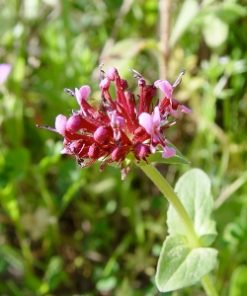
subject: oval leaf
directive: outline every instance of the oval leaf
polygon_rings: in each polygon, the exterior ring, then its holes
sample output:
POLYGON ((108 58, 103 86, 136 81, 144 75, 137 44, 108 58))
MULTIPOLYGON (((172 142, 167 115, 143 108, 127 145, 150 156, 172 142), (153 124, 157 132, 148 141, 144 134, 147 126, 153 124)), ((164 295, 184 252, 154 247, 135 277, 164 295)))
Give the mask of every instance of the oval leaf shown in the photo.
POLYGON ((170 41, 169 42, 172 48, 175 44, 183 34, 188 28, 192 22, 194 20, 200 9, 199 5, 197 0, 187 0, 185 1, 184 1, 178 16, 175 24, 171 33, 170 41))
MULTIPOLYGON (((202 170, 196 169, 192 169, 183 175, 178 181, 175 187, 175 191, 190 217, 193 222, 195 230, 198 235, 202 240, 205 245, 210 245, 213 241, 217 234, 216 230, 215 223, 210 217, 213 209, 213 199, 211 193, 211 183, 209 178, 202 170)), ((187 236, 187 232, 182 221, 172 206, 170 204, 168 211, 167 220, 168 230, 171 235, 176 235, 178 234, 187 236)))
POLYGON ((212 48, 218 47, 222 45, 226 40, 228 36, 228 33, 229 29, 228 24, 224 22, 219 18, 215 16, 211 15, 210 15, 205 18, 205 22, 203 32, 204 38, 207 45, 212 48))
POLYGON ((165 292, 172 291, 192 285, 198 282, 201 278, 212 270, 216 266, 217 260, 217 251, 212 248, 198 248, 190 249, 187 243, 186 237, 177 235, 178 236, 169 236, 165 241, 162 248, 158 263, 155 279, 157 287, 160 292, 165 292))

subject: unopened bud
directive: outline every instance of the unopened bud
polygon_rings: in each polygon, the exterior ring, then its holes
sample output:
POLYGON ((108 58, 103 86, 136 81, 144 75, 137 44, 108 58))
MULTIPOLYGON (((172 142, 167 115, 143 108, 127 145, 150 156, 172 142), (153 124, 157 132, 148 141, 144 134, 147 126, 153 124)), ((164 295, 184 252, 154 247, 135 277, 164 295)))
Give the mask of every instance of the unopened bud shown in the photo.
POLYGON ((115 161, 119 161, 123 159, 125 155, 125 151, 119 147, 117 147, 112 151, 111 156, 112 160, 115 161))
POLYGON ((105 143, 109 142, 110 138, 112 137, 112 133, 110 129, 110 128, 105 127, 101 126, 99 127, 98 127, 94 133, 93 138, 94 136, 95 141, 96 141, 101 144, 105 144, 105 143))
POLYGON ((148 146, 144 144, 139 143, 135 146, 134 151, 135 149, 135 154, 138 159, 143 159, 149 155, 151 153, 150 150, 149 146, 148 146))
POLYGON ((72 115, 68 120, 66 124, 66 128, 69 132, 74 133, 75 133, 83 127, 81 125, 82 121, 81 116, 78 114, 74 115, 72 115))
POLYGON ((96 143, 92 144, 89 148, 88 153, 88 157, 91 158, 95 159, 97 158, 99 153, 99 148, 94 144, 96 143))

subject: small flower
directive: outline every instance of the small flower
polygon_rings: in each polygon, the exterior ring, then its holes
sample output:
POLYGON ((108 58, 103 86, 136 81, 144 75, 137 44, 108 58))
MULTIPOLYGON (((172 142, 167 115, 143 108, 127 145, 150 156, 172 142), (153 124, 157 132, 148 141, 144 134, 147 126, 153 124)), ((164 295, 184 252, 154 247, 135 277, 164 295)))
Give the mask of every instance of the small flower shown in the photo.
POLYGON ((7 79, 11 71, 12 66, 10 64, 6 64, 6 63, 4 64, 0 64, 0 85, 4 83, 7 79))
POLYGON ((156 140, 159 134, 160 134, 161 120, 159 108, 157 105, 154 109, 153 113, 151 114, 144 112, 139 115, 139 123, 146 131, 152 138, 156 138, 156 140))
POLYGON ((188 113, 190 110, 185 106, 181 104, 172 97, 174 89, 174 85, 165 80, 157 80, 154 84, 148 85, 143 77, 139 73, 134 70, 134 75, 138 82, 139 93, 137 100, 133 93, 129 91, 127 81, 121 78, 116 68, 110 68, 106 74, 101 70, 102 78, 100 84, 102 101, 98 108, 91 105, 89 101, 91 90, 89 86, 85 85, 74 91, 66 89, 66 92, 75 97, 80 107, 80 109, 72 114, 69 118, 61 114, 56 117, 55 124, 55 128, 47 128, 50 130, 55 131, 64 137, 64 146, 62 153, 75 156, 79 164, 83 167, 90 165, 97 161, 101 161, 101 168, 110 163, 119 163, 124 177, 129 170, 129 155, 132 154, 137 161, 147 161, 149 155, 157 151, 161 151, 164 158, 168 158, 176 155, 176 150, 172 147, 170 147, 164 133, 166 129, 175 124, 175 119, 179 113, 188 113), (160 89, 163 95, 157 102, 156 96, 157 88, 160 89), (116 91, 114 95, 109 90, 112 83, 116 91))
POLYGON ((171 99, 172 98, 173 88, 171 84, 166 80, 158 80, 154 82, 154 86, 160 89, 165 95, 168 99, 171 99))
POLYGON ((57 116, 55 122, 55 130, 60 134, 64 136, 65 136, 66 128, 67 119, 66 116, 60 114, 60 115, 57 116))

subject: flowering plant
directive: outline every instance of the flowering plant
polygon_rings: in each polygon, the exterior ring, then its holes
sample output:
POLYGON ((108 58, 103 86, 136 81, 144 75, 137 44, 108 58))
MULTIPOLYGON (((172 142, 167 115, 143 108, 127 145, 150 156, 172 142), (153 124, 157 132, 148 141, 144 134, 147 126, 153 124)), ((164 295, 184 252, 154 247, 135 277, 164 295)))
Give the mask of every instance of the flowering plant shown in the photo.
POLYGON ((68 93, 75 97, 80 107, 80 109, 72 114, 69 118, 61 114, 56 117, 55 124, 55 129, 49 128, 51 130, 55 131, 64 137, 64 147, 61 153, 74 155, 79 163, 82 167, 88 166, 97 161, 101 161, 101 168, 113 162, 119 164, 122 170, 123 178, 129 169, 131 155, 138 161, 144 160, 148 163, 148 157, 156 152, 161 152, 163 158, 170 158, 176 155, 176 150, 169 143, 165 136, 166 130, 176 123, 176 119, 180 112, 189 113, 190 109, 176 101, 172 96, 174 88, 180 83, 182 73, 172 86, 167 80, 159 80, 149 86, 144 79, 138 72, 134 71, 134 76, 138 81, 139 93, 137 102, 133 93, 129 91, 127 81, 121 78, 116 68, 112 68, 106 74, 101 70, 102 78, 100 85, 102 102, 98 108, 93 107, 88 101, 91 91, 90 87, 86 85, 79 88, 74 91, 66 89, 68 93), (153 102, 157 93, 157 89, 161 89, 162 98, 153 102), (115 100, 111 94, 110 87, 114 83, 115 91, 115 100))
POLYGON ((172 85, 167 80, 158 80, 149 85, 138 71, 133 70, 134 76, 138 83, 139 94, 136 100, 133 93, 129 91, 127 81, 121 78, 116 68, 112 68, 106 73, 101 70, 100 88, 101 92, 101 102, 97 108, 88 101, 91 91, 90 87, 86 85, 74 90, 64 90, 77 99, 80 109, 72 112, 71 116, 67 117, 61 114, 56 117, 55 127, 45 127, 52 131, 59 133, 64 139, 62 154, 74 155, 81 167, 85 167, 91 165, 97 161, 101 162, 101 170, 105 165, 114 163, 120 166, 123 179, 128 172, 132 163, 138 165, 164 195, 168 200, 170 204, 167 217, 168 235, 162 247, 155 278, 158 289, 163 292, 176 290, 196 283, 201 280, 208 295, 218 295, 208 274, 216 265, 217 250, 209 247, 216 235, 215 224, 210 217, 213 207, 213 201, 210 191, 210 181, 206 174, 197 168, 186 173, 178 182, 174 191, 167 181, 151 163, 156 162, 187 162, 170 143, 166 136, 166 130, 175 124, 181 113, 189 113, 191 110, 173 98, 173 92, 176 86, 180 84, 183 71, 172 85), (161 93, 161 99, 157 95, 158 89, 161 93), (114 85, 114 90, 110 87, 114 85))

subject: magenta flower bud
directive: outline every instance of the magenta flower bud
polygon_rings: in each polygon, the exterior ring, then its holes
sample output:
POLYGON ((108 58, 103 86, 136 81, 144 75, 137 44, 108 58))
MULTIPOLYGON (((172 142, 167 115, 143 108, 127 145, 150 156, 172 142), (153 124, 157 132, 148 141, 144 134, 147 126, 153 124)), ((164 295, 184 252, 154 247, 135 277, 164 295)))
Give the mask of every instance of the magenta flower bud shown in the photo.
POLYGON ((106 79, 105 77, 102 81, 101 79, 100 86, 101 90, 109 89, 110 85, 110 79, 106 77, 106 79))
POLYGON ((134 147, 135 155, 138 159, 143 159, 148 156, 151 152, 149 146, 145 144, 139 143, 134 147))
POLYGON ((66 130, 67 130, 72 133, 76 133, 78 131, 82 128, 82 120, 80 115, 78 114, 74 115, 72 115, 68 120, 66 124, 66 130))
POLYGON ((0 84, 3 84, 7 79, 10 73, 12 66, 9 64, 0 64, 0 84))
POLYGON ((93 135, 94 140, 101 144, 109 143, 110 138, 112 137, 112 133, 110 129, 106 127, 101 126, 97 128, 93 135))
POLYGON ((115 161, 119 161, 123 159, 125 155, 125 151, 119 147, 117 147, 112 151, 111 156, 112 160, 115 161))
POLYGON ((58 133, 64 136, 65 134, 66 128, 66 124, 67 120, 66 116, 60 114, 60 115, 57 116, 55 120, 55 128, 58 133))
POLYGON ((118 75, 118 72, 116 68, 113 67, 109 69, 106 74, 109 79, 113 81, 115 80, 118 75))
POLYGON ((96 159, 98 157, 99 153, 99 149, 96 145, 95 143, 93 144, 89 147, 88 153, 88 157, 94 159, 96 159))

